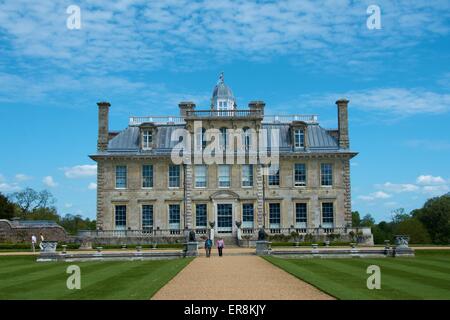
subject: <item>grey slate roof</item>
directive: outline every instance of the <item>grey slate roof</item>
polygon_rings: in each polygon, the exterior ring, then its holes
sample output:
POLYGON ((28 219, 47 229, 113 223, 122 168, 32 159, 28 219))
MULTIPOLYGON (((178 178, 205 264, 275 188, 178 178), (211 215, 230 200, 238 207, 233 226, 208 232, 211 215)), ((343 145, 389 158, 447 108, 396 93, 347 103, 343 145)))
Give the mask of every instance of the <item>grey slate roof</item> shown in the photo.
MULTIPOLYGON (((135 126, 129 126, 109 141, 107 153, 116 154, 169 154, 171 150, 178 142, 176 141, 171 141, 171 135, 174 130, 184 128, 184 124, 175 125, 159 125, 157 128, 157 133, 155 137, 157 147, 150 151, 141 151, 139 147, 140 143, 139 127, 135 126)), ((307 144, 309 152, 321 152, 325 151, 336 152, 339 148, 337 140, 328 133, 327 130, 321 127, 317 124, 309 124, 307 127, 307 144)), ((267 130, 267 137, 268 145, 271 146, 271 135, 274 130, 279 130, 279 140, 280 152, 294 152, 292 137, 289 124, 278 124, 263 124, 263 128, 267 130)))

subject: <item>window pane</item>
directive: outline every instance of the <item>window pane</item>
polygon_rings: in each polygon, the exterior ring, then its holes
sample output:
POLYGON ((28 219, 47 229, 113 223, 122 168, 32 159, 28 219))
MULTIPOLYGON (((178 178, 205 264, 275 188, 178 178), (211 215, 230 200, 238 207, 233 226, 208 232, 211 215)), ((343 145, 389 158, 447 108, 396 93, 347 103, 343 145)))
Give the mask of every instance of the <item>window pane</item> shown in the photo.
POLYGON ((280 204, 278 203, 269 203, 269 217, 270 227, 273 228, 279 228, 280 226, 280 204))
POLYGON ((116 166, 116 188, 126 188, 127 186, 127 167, 125 166, 116 166))
POLYGON ((228 145, 227 128, 222 127, 224 128, 220 128, 220 134, 221 132, 220 139, 220 146, 224 149, 226 149, 227 143, 228 145))
POLYGON ((142 170, 142 187, 145 188, 149 188, 153 187, 153 165, 143 165, 142 170))
POLYGON ((322 203, 322 215, 323 227, 331 227, 333 226, 334 220, 333 203, 322 203))
POLYGON ((142 227, 143 231, 147 232, 151 231, 151 230, 153 226, 153 205, 143 205, 142 208, 142 227))
POLYGON ((306 184, 306 165, 304 164, 295 164, 294 172, 294 176, 295 186, 305 186, 306 184))
POLYGON ((169 205, 169 228, 172 229, 179 229, 180 225, 180 205, 176 204, 173 204, 169 205))
POLYGON ((206 227, 207 223, 207 205, 205 204, 197 204, 196 207, 196 226, 199 227, 206 227))
POLYGON ((229 187, 230 185, 230 166, 228 165, 220 165, 218 166, 219 182, 219 187, 229 187))
POLYGON ((304 129, 296 129, 294 132, 294 146, 297 147, 304 147, 304 129))
POLYGON ((245 203, 247 204, 243 204, 242 208, 243 226, 245 228, 253 228, 254 216, 254 208, 253 204, 249 203, 245 203))
POLYGON ((300 224, 304 224, 306 227, 307 217, 307 207, 306 203, 296 203, 296 223, 300 224))
POLYGON ((116 205, 115 208, 115 223, 116 229, 121 230, 125 230, 126 228, 126 206, 124 205, 116 205))
POLYGON ((278 166, 272 165, 269 169, 269 174, 268 181, 269 185, 274 186, 278 186, 280 182, 279 169, 279 167, 278 166))
POLYGON ((143 149, 147 149, 151 148, 152 140, 152 131, 148 130, 144 130, 146 131, 143 131, 142 140, 143 138, 142 145, 143 149))
POLYGON ((253 186, 253 165, 243 165, 242 168, 242 186, 246 187, 253 186))
POLYGON ((324 186, 332 186, 333 182, 332 175, 332 164, 321 164, 321 185, 324 186))
POLYGON ((178 165, 170 165, 169 168, 169 187, 179 187, 180 185, 180 166, 178 165))
POLYGON ((207 167, 204 165, 199 165, 195 166, 195 187, 206 187, 206 181, 207 171, 207 167))

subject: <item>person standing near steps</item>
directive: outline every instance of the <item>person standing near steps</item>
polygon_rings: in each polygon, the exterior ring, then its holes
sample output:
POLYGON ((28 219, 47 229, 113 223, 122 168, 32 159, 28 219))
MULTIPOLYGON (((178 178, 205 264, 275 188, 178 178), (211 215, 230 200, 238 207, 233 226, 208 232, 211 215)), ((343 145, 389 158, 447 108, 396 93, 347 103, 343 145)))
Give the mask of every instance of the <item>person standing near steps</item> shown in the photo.
POLYGON ((205 241, 205 245, 206 257, 208 257, 209 259, 211 252, 211 248, 213 243, 211 239, 209 238, 205 241))
POLYGON ((219 238, 216 243, 220 258, 223 254, 224 242, 223 238, 219 238))

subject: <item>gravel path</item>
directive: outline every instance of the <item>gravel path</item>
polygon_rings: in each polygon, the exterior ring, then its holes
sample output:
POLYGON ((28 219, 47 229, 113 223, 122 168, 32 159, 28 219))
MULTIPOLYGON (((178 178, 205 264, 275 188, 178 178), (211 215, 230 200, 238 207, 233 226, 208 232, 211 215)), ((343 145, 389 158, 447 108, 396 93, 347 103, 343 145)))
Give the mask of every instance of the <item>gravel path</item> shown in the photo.
POLYGON ((276 267, 262 258, 255 256, 240 255, 226 256, 221 257, 215 256, 208 258, 201 256, 194 260, 151 298, 158 300, 198 300, 202 299, 221 300, 280 300, 335 299, 330 296, 276 267))

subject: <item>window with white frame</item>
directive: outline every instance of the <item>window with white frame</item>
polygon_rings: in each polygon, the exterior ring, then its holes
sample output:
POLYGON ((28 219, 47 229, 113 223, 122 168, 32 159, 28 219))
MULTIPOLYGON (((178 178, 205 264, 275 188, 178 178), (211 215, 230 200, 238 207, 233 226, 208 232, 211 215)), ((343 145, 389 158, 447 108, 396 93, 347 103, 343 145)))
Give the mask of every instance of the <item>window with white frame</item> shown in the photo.
POLYGON ((304 140, 305 136, 304 133, 304 129, 295 129, 294 132, 294 147, 298 148, 300 147, 304 147, 304 140))
POLYGON ((295 211, 296 227, 302 228, 306 228, 307 224, 307 204, 305 203, 296 203, 295 206, 295 211))
POLYGON ((142 147, 144 150, 147 149, 151 149, 153 140, 153 134, 151 130, 143 130, 142 135, 142 147))
POLYGON ((115 229, 118 230, 126 230, 126 205, 115 205, 115 229))
POLYGON ((147 233, 152 231, 153 225, 153 205, 142 205, 142 230, 147 233))
POLYGON ((334 210, 333 203, 331 202, 323 202, 322 205, 322 227, 325 228, 333 228, 334 224, 334 210))
POLYGON ((269 203, 269 218, 270 228, 280 228, 281 213, 280 208, 280 203, 269 203))
POLYGON ((306 165, 302 163, 296 163, 294 166, 294 185, 297 186, 306 186, 306 165))
POLYGON ((218 175, 219 187, 230 187, 230 166, 228 165, 219 165, 218 168, 218 175))
POLYGON ((196 204, 196 227, 206 228, 207 224, 207 205, 205 204, 196 204))
POLYGON ((180 187, 180 165, 170 165, 169 168, 169 187, 172 188, 176 188, 180 187))
POLYGON ((244 145, 245 150, 249 150, 251 146, 251 133, 250 128, 247 127, 243 129, 244 145))
POLYGON ((195 187, 198 188, 205 188, 207 184, 207 166, 205 165, 196 165, 195 168, 195 187))
POLYGON ((227 148, 228 140, 227 132, 227 128, 223 127, 221 128, 220 129, 220 147, 225 150, 227 148))
POLYGON ((278 165, 271 165, 269 169, 269 171, 268 182, 269 186, 279 186, 280 182, 280 178, 279 167, 278 165))
POLYGON ((123 165, 117 165, 116 168, 115 187, 118 189, 123 189, 127 188, 127 167, 123 165))
POLYGON ((180 229, 180 205, 178 204, 169 204, 169 229, 174 230, 180 229))
POLYGON ((242 165, 242 186, 245 187, 252 187, 253 185, 253 165, 242 165))
POLYGON ((152 188, 153 186, 153 165, 143 165, 142 168, 142 188, 152 188))
POLYGON ((254 205, 251 203, 244 203, 242 206, 242 214, 243 222, 242 224, 243 228, 253 228, 254 224, 254 205))
POLYGON ((332 164, 328 163, 322 163, 321 166, 320 177, 321 175, 321 185, 324 186, 332 186, 333 184, 333 169, 332 164))

